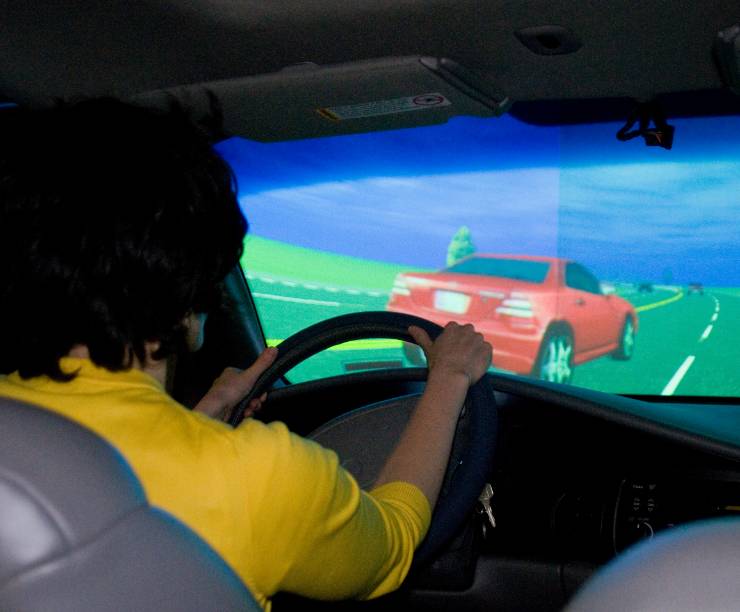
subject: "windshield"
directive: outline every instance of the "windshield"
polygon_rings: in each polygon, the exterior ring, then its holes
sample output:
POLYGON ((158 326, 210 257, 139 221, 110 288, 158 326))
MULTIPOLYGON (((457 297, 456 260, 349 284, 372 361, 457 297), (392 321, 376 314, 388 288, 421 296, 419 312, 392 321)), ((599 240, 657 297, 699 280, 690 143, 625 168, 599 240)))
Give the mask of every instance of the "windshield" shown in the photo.
MULTIPOLYGON (((673 150, 647 147, 640 141, 617 142, 618 123, 551 127, 533 126, 506 115, 498 119, 458 118, 440 126, 269 144, 234 138, 218 146, 236 171, 242 207, 251 225, 242 262, 270 345, 315 322, 349 312, 381 309, 418 315, 442 324, 450 320, 473 323, 494 345, 494 369, 611 392, 655 395, 740 396, 740 269, 740 117, 678 119, 673 150)), ((362 369, 419 365, 424 359, 415 348, 394 340, 380 339, 346 344, 318 355, 288 374, 295 382, 362 369)))

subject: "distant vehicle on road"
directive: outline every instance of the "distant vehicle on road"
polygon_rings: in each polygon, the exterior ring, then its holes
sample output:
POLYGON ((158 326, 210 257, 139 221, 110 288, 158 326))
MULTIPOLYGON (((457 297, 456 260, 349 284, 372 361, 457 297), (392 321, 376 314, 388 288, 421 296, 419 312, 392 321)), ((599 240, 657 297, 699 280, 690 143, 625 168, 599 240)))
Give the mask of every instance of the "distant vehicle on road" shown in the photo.
POLYGON ((637 289, 639 293, 649 293, 653 292, 654 288, 652 283, 647 282, 643 282, 638 284, 637 289))
MULTIPOLYGON (((637 315, 631 304, 614 294, 605 295, 597 278, 581 264, 559 258, 512 255, 474 254, 445 269, 431 273, 406 272, 398 274, 386 309, 421 316, 442 325, 452 320, 462 323, 473 323, 493 346, 493 367, 556 382, 571 382, 575 365, 611 353, 615 359, 626 360, 632 358, 638 322, 637 315)), ((411 352, 406 355, 416 362, 422 360, 411 352)))
POLYGON ((704 295, 704 288, 702 283, 693 282, 688 285, 687 291, 687 295, 697 294, 704 295))

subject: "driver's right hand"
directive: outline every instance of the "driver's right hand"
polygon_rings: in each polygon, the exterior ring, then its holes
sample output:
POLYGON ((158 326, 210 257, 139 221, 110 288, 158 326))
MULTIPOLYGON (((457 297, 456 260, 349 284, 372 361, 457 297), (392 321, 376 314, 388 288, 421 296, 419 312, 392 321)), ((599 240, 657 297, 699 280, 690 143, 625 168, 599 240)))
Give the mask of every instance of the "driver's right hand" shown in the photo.
POLYGON ((469 385, 474 384, 483 376, 491 365, 492 357, 492 346, 484 338, 471 324, 460 325, 455 322, 449 322, 436 340, 432 341, 426 331, 416 326, 411 326, 407 329, 416 342, 425 352, 430 373, 454 377, 461 375, 466 377, 469 385))

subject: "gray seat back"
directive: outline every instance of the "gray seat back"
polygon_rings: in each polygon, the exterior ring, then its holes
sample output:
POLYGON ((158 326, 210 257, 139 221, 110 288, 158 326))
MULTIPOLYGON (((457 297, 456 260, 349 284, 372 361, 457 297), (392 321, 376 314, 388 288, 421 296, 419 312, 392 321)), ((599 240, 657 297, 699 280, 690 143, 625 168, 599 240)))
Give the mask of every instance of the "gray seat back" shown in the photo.
POLYGON ((566 608, 566 612, 632 612, 636 611, 663 612, 725 612, 740 609, 740 519, 734 517, 701 521, 683 525, 661 532, 652 540, 636 544, 597 572, 586 582, 566 608))
POLYGON ((200 537, 170 515, 149 505, 140 483, 122 456, 108 443, 90 431, 54 413, 0 397, 0 611, 51 612, 111 611, 166 612, 261 610, 240 579, 200 537))

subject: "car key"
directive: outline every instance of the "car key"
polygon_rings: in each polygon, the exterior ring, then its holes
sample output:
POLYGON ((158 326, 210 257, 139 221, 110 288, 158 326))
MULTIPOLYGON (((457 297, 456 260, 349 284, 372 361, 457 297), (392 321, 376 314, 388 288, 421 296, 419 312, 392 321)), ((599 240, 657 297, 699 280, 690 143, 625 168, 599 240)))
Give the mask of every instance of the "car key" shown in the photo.
POLYGON ((483 512, 487 515, 491 528, 496 528, 496 522, 490 502, 494 494, 493 486, 487 482, 479 498, 479 501, 483 508, 483 512))

